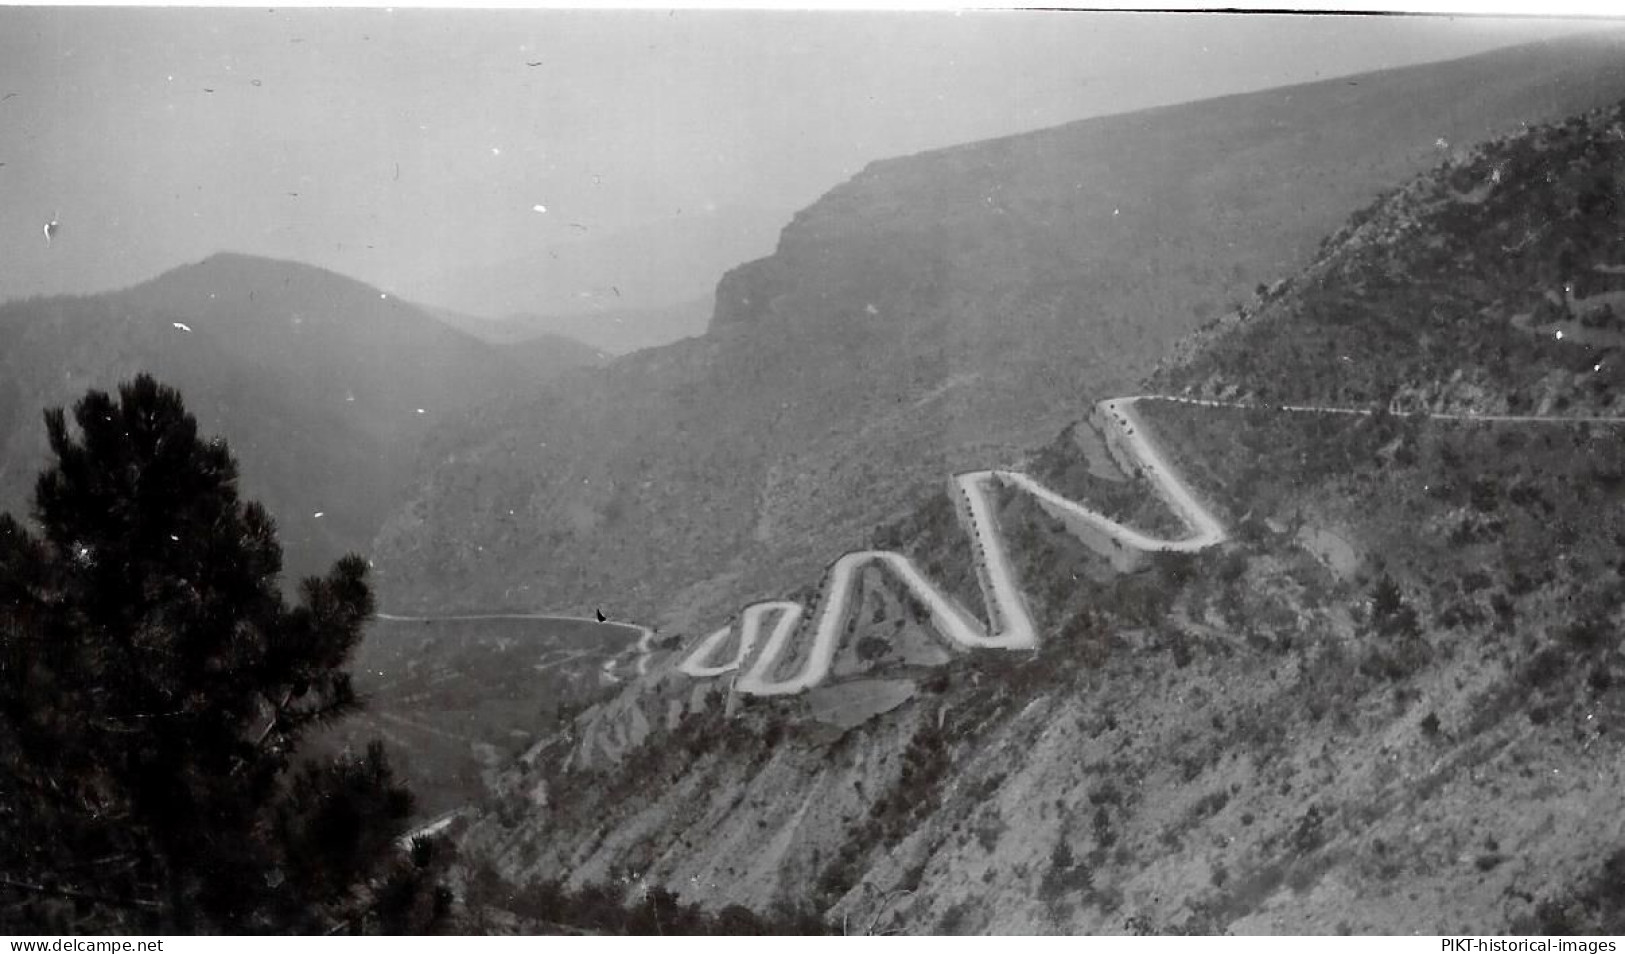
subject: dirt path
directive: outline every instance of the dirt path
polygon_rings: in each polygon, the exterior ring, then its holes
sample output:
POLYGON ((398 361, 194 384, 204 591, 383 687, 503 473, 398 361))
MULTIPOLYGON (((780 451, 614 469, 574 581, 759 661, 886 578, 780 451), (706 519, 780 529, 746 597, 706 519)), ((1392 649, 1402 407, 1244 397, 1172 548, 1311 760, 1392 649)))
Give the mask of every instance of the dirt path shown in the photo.
MULTIPOLYGON (((394 622, 439 622, 517 620, 531 620, 587 623, 617 629, 629 630, 638 634, 638 639, 629 651, 634 655, 633 669, 638 677, 647 675, 656 634, 652 628, 638 624, 608 621, 541 613, 509 613, 421 616, 375 613, 375 619, 394 622)), ((624 652, 605 660, 601 667, 601 675, 609 682, 621 682, 618 672, 624 652)))

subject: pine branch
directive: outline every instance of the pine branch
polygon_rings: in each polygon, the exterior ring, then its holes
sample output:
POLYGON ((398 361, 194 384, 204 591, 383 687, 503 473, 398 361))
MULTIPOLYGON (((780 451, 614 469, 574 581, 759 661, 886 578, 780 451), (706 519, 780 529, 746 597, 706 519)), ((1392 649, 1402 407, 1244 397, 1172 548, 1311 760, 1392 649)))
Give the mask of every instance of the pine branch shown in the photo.
POLYGON ((145 899, 129 899, 72 889, 35 884, 0 875, 0 888, 10 889, 30 894, 93 902, 136 910, 155 911, 160 909, 158 902, 145 899))
MULTIPOLYGON (((291 688, 284 693, 282 701, 274 706, 270 719, 251 746, 256 752, 262 748, 281 722, 288 706, 293 698, 294 693, 291 688)), ((240 757, 230 773, 234 775, 245 767, 248 763, 248 759, 240 757)))
POLYGON ((139 860, 136 855, 127 853, 71 864, 62 866, 64 870, 72 870, 84 868, 90 868, 121 863, 128 867, 133 867, 139 860))
POLYGON ((284 694, 281 702, 276 705, 269 722, 254 743, 254 748, 258 749, 263 746, 267 739, 280 723, 294 695, 294 691, 290 688, 284 694))

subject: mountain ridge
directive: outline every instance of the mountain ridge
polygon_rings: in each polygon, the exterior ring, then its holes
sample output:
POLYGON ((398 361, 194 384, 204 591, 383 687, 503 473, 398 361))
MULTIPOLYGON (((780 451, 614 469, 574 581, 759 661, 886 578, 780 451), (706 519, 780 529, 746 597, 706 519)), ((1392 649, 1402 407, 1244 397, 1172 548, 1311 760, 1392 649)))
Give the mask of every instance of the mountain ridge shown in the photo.
POLYGON ((513 345, 551 338, 561 338, 612 354, 624 354, 703 334, 713 308, 712 296, 708 294, 691 300, 676 302, 666 306, 615 308, 580 314, 513 314, 498 318, 479 317, 441 308, 424 307, 435 317, 488 343, 500 345, 513 345))
POLYGON ((121 290, 93 295, 39 297, 0 304, 0 508, 25 514, 34 475, 44 463, 45 446, 39 408, 75 402, 90 386, 109 390, 139 371, 148 371, 181 390, 206 432, 226 437, 242 464, 244 492, 263 499, 281 528, 290 578, 320 570, 344 551, 365 551, 402 488, 401 473, 413 467, 417 445, 433 427, 456 418, 469 404, 527 385, 523 366, 385 292, 317 266, 222 252, 121 290))
POLYGON ((1378 190, 1441 155, 1437 139, 1460 140, 1583 109, 1625 90, 1614 41, 1566 46, 1549 44, 1418 69, 1227 98, 1223 110, 1196 103, 1104 119, 877 164, 798 214, 782 233, 775 255, 733 268, 719 282, 713 323, 705 337, 619 361, 608 373, 545 392, 542 409, 519 404, 490 410, 419 481, 409 516, 379 537, 386 590, 425 606, 543 594, 574 613, 606 601, 671 628, 698 626, 744 596, 770 597, 818 571, 815 554, 857 548, 875 525, 910 509, 952 470, 991 466, 1057 432, 1081 406, 1131 386, 1173 342, 1208 318, 1241 307, 1378 190), (431 573, 413 553, 456 553, 452 574, 431 573), (1117 140, 1087 135, 1102 124, 1125 131, 1117 140), (1402 92, 1407 108, 1396 123, 1389 107, 1402 92))
POLYGON ((723 207, 676 214, 601 235, 587 222, 552 223, 559 210, 537 213, 538 231, 521 230, 512 237, 522 251, 505 260, 439 274, 429 274, 400 287, 403 294, 439 307, 487 316, 537 314, 578 319, 623 309, 658 310, 705 297, 719 274, 731 264, 765 250, 783 211, 751 207, 723 207), (544 240, 540 235, 556 234, 563 228, 563 239, 544 240))
MULTIPOLYGON (((1625 451, 1610 396, 1576 387, 1564 417, 1495 414, 1525 383, 1511 378, 1476 398, 1488 416, 1403 389, 1329 412, 1282 403, 1321 384, 1311 363, 1297 380, 1281 377, 1299 345, 1288 325, 1319 329, 1325 300, 1365 302, 1371 364, 1406 339, 1448 338, 1391 375, 1449 380, 1478 341, 1531 343, 1512 357, 1557 363, 1595 344, 1544 342, 1506 314, 1525 303, 1500 289, 1500 311, 1435 324, 1382 312, 1398 287, 1472 301, 1499 293, 1463 261, 1453 241, 1529 221, 1553 223, 1502 264, 1506 287, 1592 318, 1574 303, 1607 294, 1620 239, 1625 203, 1598 203, 1587 182, 1625 193, 1625 105, 1500 141, 1404 186, 1329 235, 1319 261, 1275 290, 1256 315, 1197 345, 1195 359, 1158 374, 1201 388, 1215 367, 1249 400, 1235 408, 1207 398, 1149 402, 1144 410, 1168 459, 1233 531, 1223 544, 1192 554, 1160 554, 1135 573, 1108 566, 1025 497, 996 504, 1045 637, 1034 653, 921 654, 917 644, 929 616, 878 573, 856 581, 831 684, 789 697, 750 697, 710 672, 691 680, 668 661, 517 763, 465 838, 525 898, 528 883, 602 884, 625 872, 709 907, 811 905, 821 917, 915 933, 1606 933, 1619 929, 1617 875, 1625 858, 1617 795, 1625 773, 1611 725, 1625 713, 1625 658, 1617 646, 1625 588, 1625 451), (1567 275, 1597 283, 1554 301, 1524 282, 1567 275), (1519 162, 1526 147, 1551 161, 1519 162)), ((1048 446, 1040 453, 1088 459, 1089 449, 1048 446)), ((1358 367, 1328 389, 1364 383, 1358 367)))

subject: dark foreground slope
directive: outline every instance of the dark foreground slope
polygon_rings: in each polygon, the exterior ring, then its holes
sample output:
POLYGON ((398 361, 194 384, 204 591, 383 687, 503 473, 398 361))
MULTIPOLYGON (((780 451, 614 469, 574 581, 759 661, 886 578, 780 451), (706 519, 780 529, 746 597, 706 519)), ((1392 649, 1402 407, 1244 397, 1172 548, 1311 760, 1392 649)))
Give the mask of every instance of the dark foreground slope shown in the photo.
POLYGON ((739 267, 721 282, 708 335, 622 359, 602 374, 488 411, 434 457, 439 464, 422 475, 413 502, 379 538, 384 590, 432 605, 547 600, 561 610, 580 611, 602 603, 677 627, 703 627, 749 599, 780 593, 927 496, 956 468, 1000 463, 1013 453, 1048 440, 1091 400, 1130 387, 1177 338, 1311 260, 1317 240, 1385 188, 1473 141, 1625 96, 1625 58, 1617 41, 1578 41, 1497 52, 1472 59, 1081 122, 1056 129, 876 163, 795 217, 771 257, 739 267))
MULTIPOLYGON (((872 639, 900 648, 916 619, 870 579, 837 658, 860 657, 832 683, 795 698, 731 697, 727 684, 658 671, 527 756, 505 780, 506 797, 465 839, 519 886, 532 879, 659 884, 709 906, 810 906, 833 921, 919 932, 1473 933, 1618 931, 1619 871, 1624 870, 1625 658, 1618 645, 1625 585, 1625 424, 1556 419, 1499 421, 1281 411, 1274 400, 1245 410, 1144 401, 1140 413, 1169 458, 1232 530, 1229 542, 1196 555, 1165 555, 1126 577, 1069 543, 1036 507, 1009 499, 999 515, 1046 638, 1034 654, 972 653, 933 663, 921 655, 861 650, 872 639), (616 763, 566 771, 559 766, 636 709, 650 727, 616 763)), ((1625 116, 1617 107, 1558 127, 1535 129, 1497 147, 1566 157, 1561 165, 1501 166, 1506 202, 1472 201, 1489 235, 1528 221, 1562 222, 1567 243, 1529 242, 1528 260, 1505 271, 1536 276, 1589 263, 1582 252, 1611 249, 1624 223, 1571 181, 1623 183, 1625 116)), ((1232 337, 1197 339, 1163 382, 1196 390, 1220 371, 1229 394, 1281 395, 1288 358, 1312 338, 1311 305, 1322 296, 1357 302, 1371 283, 1368 269, 1319 268, 1293 278, 1256 320, 1276 323, 1240 349, 1232 337)), ((1413 395, 1437 393, 1492 333, 1471 322, 1391 324, 1375 313, 1355 320, 1397 357, 1408 331, 1420 356, 1402 368, 1413 395)), ((1568 352, 1515 352, 1509 377, 1484 377, 1456 410, 1504 409, 1527 389, 1526 366, 1558 371, 1568 352)), ((1420 263, 1437 248, 1437 232, 1419 227, 1383 232, 1382 261, 1420 263)), ((1446 266, 1406 274, 1438 299, 1471 298, 1482 275, 1446 266)), ((1356 261, 1373 244, 1359 231, 1365 215, 1325 243, 1325 259, 1356 261)), ((1608 409, 1585 385, 1552 396, 1547 412, 1608 409)), ((1440 179, 1427 176, 1402 191, 1429 195, 1440 179)), ((928 508, 904 526, 931 527, 928 508)))
POLYGON ((365 551, 398 498, 423 436, 479 401, 502 395, 530 377, 521 363, 366 285, 308 266, 237 255, 219 255, 124 291, 89 296, 28 299, 0 305, 0 509, 24 514, 46 449, 40 409, 76 400, 89 387, 110 389, 142 369, 181 389, 205 433, 226 437, 242 466, 245 492, 265 503, 278 522, 291 577, 318 569, 346 551, 365 551))

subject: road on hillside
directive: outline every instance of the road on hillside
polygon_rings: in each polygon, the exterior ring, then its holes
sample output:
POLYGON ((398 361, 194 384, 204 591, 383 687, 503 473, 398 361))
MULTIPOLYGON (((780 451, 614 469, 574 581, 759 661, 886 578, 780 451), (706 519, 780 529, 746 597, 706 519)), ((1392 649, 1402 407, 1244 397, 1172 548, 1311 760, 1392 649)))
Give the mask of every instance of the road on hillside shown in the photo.
MULTIPOLYGON (((374 619, 393 622, 449 622, 511 620, 549 621, 582 623, 628 630, 639 634, 633 648, 637 656, 634 666, 637 675, 641 677, 647 674, 655 632, 652 628, 639 624, 607 621, 601 622, 592 618, 573 617, 542 613, 504 613, 424 616, 375 613, 374 619)), ((600 669, 604 676, 613 682, 620 682, 614 671, 619 659, 618 655, 605 660, 600 669)))
MULTIPOLYGON (((1563 425, 1584 424, 1625 425, 1625 417, 1586 415, 1518 415, 1415 411, 1390 407, 1384 411, 1396 418, 1404 418, 1418 415, 1429 420, 1464 422, 1551 424, 1563 425)), ((1265 410, 1290 413, 1324 414, 1369 417, 1376 413, 1374 409, 1282 404, 1278 405, 1223 401, 1164 395, 1143 395, 1119 400, 1132 401, 1157 401, 1204 407, 1241 410, 1265 410)))
MULTIPOLYGON (((934 628, 946 639, 962 649, 1033 649, 1038 635, 993 512, 993 487, 997 482, 1031 495, 1049 510, 1080 522, 1124 549, 1141 552, 1199 552, 1228 539, 1222 523, 1191 491, 1162 453, 1135 407, 1142 401, 1162 401, 1200 407, 1369 417, 1377 412, 1369 408, 1247 403, 1164 395, 1136 395, 1103 400, 1096 407, 1108 428, 1107 440, 1123 450, 1189 532, 1178 538, 1160 538, 1123 524, 1081 502, 1068 499, 1027 474, 1013 470, 984 470, 955 474, 956 511, 970 541, 990 626, 984 626, 950 595, 932 583, 907 556, 892 551, 868 550, 845 553, 829 566, 824 594, 812 627, 812 644, 797 674, 781 679, 774 677, 808 609, 790 600, 747 604, 739 614, 737 643, 730 659, 718 662, 714 657, 735 633, 732 623, 709 634, 679 661, 676 670, 692 678, 715 678, 737 671, 736 692, 767 696, 799 693, 822 683, 828 676, 846 622, 857 571, 871 563, 882 565, 925 605, 934 628), (762 638, 772 616, 772 631, 762 638)), ((1625 424, 1621 417, 1590 416, 1490 415, 1420 412, 1431 420, 1533 424, 1625 424)), ((378 619, 402 622, 504 620, 596 621, 542 613, 511 613, 450 616, 405 616, 379 613, 378 619)), ((627 623, 603 623, 640 633, 635 646, 637 675, 647 676, 656 632, 649 627, 627 623)), ((619 655, 604 662, 603 674, 613 682, 619 655)), ((1398 418, 1413 413, 1391 408, 1398 418)))
POLYGON ((753 604, 746 607, 742 613, 740 640, 732 661, 718 665, 707 665, 706 661, 714 655, 718 648, 732 633, 732 626, 724 626, 709 636, 679 664, 679 671, 696 678, 715 677, 738 669, 750 655, 759 639, 763 616, 775 612, 782 614, 772 636, 771 653, 775 655, 781 650, 783 643, 799 621, 802 609, 799 604, 786 601, 772 601, 753 604))
MULTIPOLYGON (((795 675, 780 680, 773 677, 806 609, 799 604, 781 601, 748 605, 741 615, 739 643, 732 661, 717 663, 711 659, 734 631, 728 625, 709 635, 678 665, 681 672, 698 678, 719 676, 749 666, 735 684, 736 691, 756 695, 791 695, 821 684, 827 677, 843 632, 856 572, 872 562, 881 564, 927 606, 933 626, 948 640, 965 649, 1025 649, 1037 646, 1037 634, 991 508, 991 485, 997 481, 1033 496, 1051 509, 1080 520, 1125 549, 1143 552, 1198 552, 1228 539, 1223 523, 1193 493, 1165 457, 1136 408, 1140 402, 1156 400, 1211 408, 1371 416, 1373 409, 1280 404, 1266 405, 1160 395, 1138 395, 1104 400, 1097 407, 1118 443, 1189 532, 1179 538, 1160 538, 1125 525, 1083 504, 1060 495, 1024 472, 1009 470, 974 471, 955 475, 961 521, 971 541, 991 628, 983 627, 949 595, 928 580, 918 566, 901 553, 872 550, 845 553, 830 566, 806 661, 795 675), (780 615, 771 635, 752 661, 751 651, 760 644, 764 616, 772 611, 780 615)), ((1573 424, 1584 423, 1623 424, 1622 418, 1593 416, 1487 415, 1428 412, 1429 419, 1467 422, 1573 424)))
POLYGON ((1025 473, 1008 470, 980 470, 954 475, 963 506, 956 508, 971 542, 991 629, 981 625, 947 593, 932 583, 909 557, 892 551, 870 550, 845 553, 830 566, 806 661, 795 675, 779 680, 773 676, 806 608, 790 602, 752 604, 741 615, 738 648, 732 661, 718 664, 711 658, 733 632, 726 626, 707 637, 679 664, 679 670, 696 677, 715 677, 744 666, 753 647, 760 643, 764 615, 771 611, 780 614, 771 636, 734 686, 736 691, 754 695, 787 695, 810 689, 826 680, 842 635, 857 571, 870 563, 880 563, 926 606, 933 626, 945 638, 964 649, 1029 649, 1037 646, 1037 632, 992 510, 992 484, 999 482, 1031 494, 1048 505, 1083 520, 1124 548, 1149 552, 1166 551, 1195 552, 1227 539, 1222 523, 1185 486, 1150 439, 1146 427, 1132 410, 1139 397, 1105 400, 1098 406, 1118 441, 1190 532, 1182 538, 1162 539, 1128 527, 1083 504, 1063 497, 1025 473))

